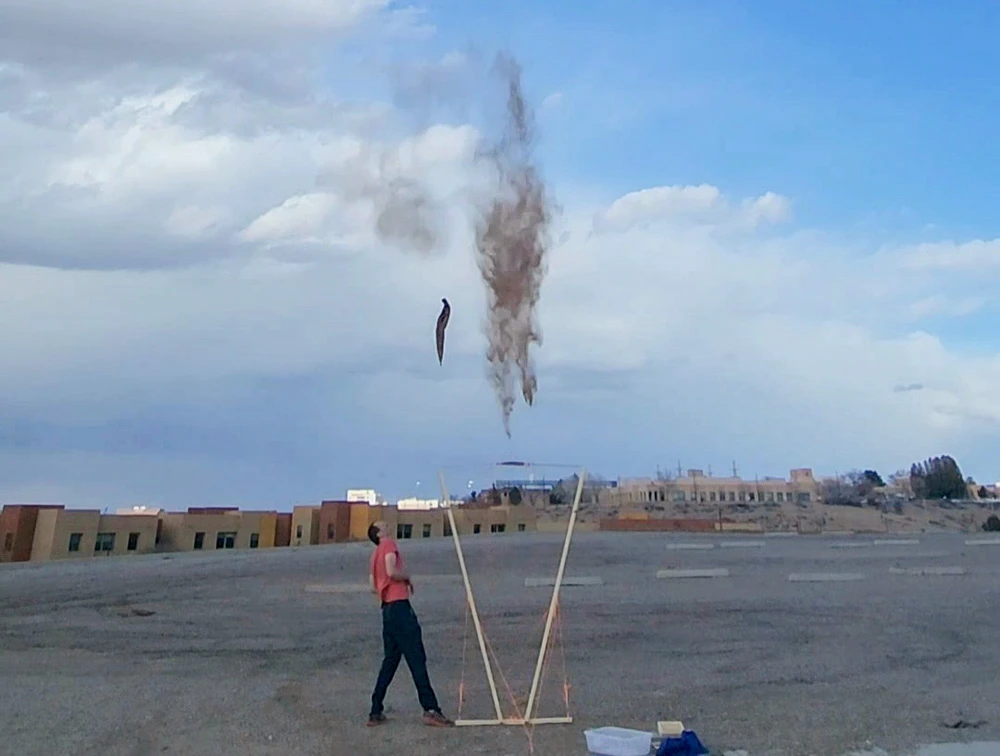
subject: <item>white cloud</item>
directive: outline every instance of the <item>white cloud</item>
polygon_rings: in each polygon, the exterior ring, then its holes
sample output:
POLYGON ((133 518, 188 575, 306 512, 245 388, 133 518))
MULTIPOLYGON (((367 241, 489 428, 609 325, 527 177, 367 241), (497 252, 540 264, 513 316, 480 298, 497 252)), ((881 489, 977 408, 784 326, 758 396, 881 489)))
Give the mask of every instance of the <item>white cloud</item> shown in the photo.
MULTIPOLYGON (((167 22, 159 5, 107 3, 84 20, 67 4, 0 1, 0 48, 11 58, 0 70, 0 140, 9 156, 0 166, 0 320, 0 352, 10 368, 0 371, 0 421, 10 415, 52 423, 103 423, 108 417, 196 408, 199 421, 225 428, 268 405, 283 413, 272 432, 285 440, 311 433, 324 453, 349 437, 344 413, 352 413, 353 450, 372 456, 393 438, 398 453, 454 439, 503 435, 484 367, 483 292, 472 251, 468 190, 482 179, 471 161, 480 131, 463 122, 427 123, 405 131, 406 116, 377 101, 346 104, 316 86, 307 56, 281 57, 280 45, 346 32, 383 3, 284 3, 276 23, 271 0, 257 0, 234 16, 226 3, 182 3, 167 22), (421 205, 440 236, 433 255, 412 254, 378 240, 376 215, 387 180, 417 182, 429 200, 421 205), (61 74, 36 60, 75 23, 80 27, 67 56, 120 62, 146 45, 133 68, 61 74), (443 368, 433 355, 433 327, 443 295, 454 307, 443 368), (319 393, 284 393, 261 400, 247 387, 309 379, 320 382, 319 393), (194 30, 170 56, 156 41, 173 40, 180 22, 194 30), (246 402, 225 415, 233 396, 246 402)), ((784 464, 839 464, 846 459, 910 460, 998 433, 1000 426, 1000 358, 959 352, 921 327, 932 316, 972 316, 988 301, 955 273, 980 271, 1000 260, 996 240, 874 248, 861 239, 849 248, 793 223, 792 201, 774 190, 741 198, 708 181, 699 185, 641 187, 596 206, 562 185, 554 191, 562 207, 540 306, 539 392, 536 407, 515 409, 514 432, 529 425, 532 439, 555 438, 599 456, 621 455, 628 446, 695 442, 726 456, 734 444, 767 449, 784 464), (606 412, 595 434, 575 425, 567 407, 586 400, 589 413, 606 412)), ((466 85, 465 57, 455 54, 397 78, 397 105, 453 97, 466 85)), ((418 13, 372 16, 387 29, 428 25, 418 13)))
POLYGON ((931 271, 946 270, 974 272, 1000 268, 1000 238, 991 240, 974 240, 961 243, 946 241, 919 244, 899 251, 902 267, 915 271, 931 271))
POLYGON ((702 184, 695 186, 662 186, 633 191, 617 199, 594 217, 594 231, 624 231, 636 226, 663 223, 690 222, 708 223, 720 227, 754 227, 763 222, 780 223, 791 219, 791 202, 785 197, 770 191, 759 197, 744 199, 735 207, 715 185, 702 184))
MULTIPOLYGON (((334 35, 344 33, 387 5, 387 0, 175 0, 169 4, 148 0, 106 0, 84 4, 68 0, 0 0, 0 47, 8 58, 43 66, 56 63, 79 65, 85 62, 108 64, 143 62, 188 62, 228 53, 249 51, 268 52, 292 43, 314 43, 334 35)), ((400 25, 404 19, 393 16, 393 22, 400 25)))
POLYGON ((982 309, 989 301, 987 297, 979 296, 968 296, 952 298, 939 294, 934 294, 912 302, 908 308, 909 315, 915 319, 920 319, 937 316, 956 317, 962 317, 970 315, 982 309))

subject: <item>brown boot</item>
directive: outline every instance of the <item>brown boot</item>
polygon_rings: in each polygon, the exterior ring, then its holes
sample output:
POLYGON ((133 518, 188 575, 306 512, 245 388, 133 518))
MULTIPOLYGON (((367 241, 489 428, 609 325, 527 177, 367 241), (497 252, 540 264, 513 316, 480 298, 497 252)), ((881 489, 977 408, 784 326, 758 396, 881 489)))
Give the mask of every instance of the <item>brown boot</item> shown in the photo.
POLYGON ((425 725, 440 727, 450 727, 454 726, 454 722, 450 720, 439 711, 425 711, 423 715, 423 721, 425 725))

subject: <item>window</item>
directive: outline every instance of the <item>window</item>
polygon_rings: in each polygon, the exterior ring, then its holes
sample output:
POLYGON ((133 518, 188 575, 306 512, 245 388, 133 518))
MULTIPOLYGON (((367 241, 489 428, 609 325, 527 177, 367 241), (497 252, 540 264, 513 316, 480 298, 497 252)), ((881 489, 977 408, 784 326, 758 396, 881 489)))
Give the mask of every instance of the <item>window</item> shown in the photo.
POLYGON ((718 494, 719 498, 719 501, 723 501, 722 502, 726 501, 726 492, 723 490, 719 490, 718 494))
POLYGON ((11 551, 13 544, 13 533, 9 532, 5 535, 4 551, 11 551))
POLYGON ((450 523, 448 520, 445 520, 444 525, 444 537, 448 537, 452 536, 452 531, 450 523))
POLYGON ((753 492, 749 492, 748 497, 751 502, 755 501, 755 493, 753 492))
POLYGON ((216 549, 233 549, 235 545, 236 532, 217 532, 216 549))
POLYGON ((334 523, 328 523, 327 532, 327 540, 330 541, 336 540, 335 539, 336 532, 334 523))
POLYGON ((250 536, 250 540, 249 544, 250 548, 258 548, 259 544, 259 533, 252 533, 250 536))
POLYGON ((136 532, 131 532, 129 536, 127 548, 128 551, 133 551, 137 550, 140 533, 136 532))
POLYGON ((728 494, 728 500, 731 502, 735 501, 735 492, 733 491, 729 491, 728 494))
POLYGON ((524 523, 518 523, 517 528, 518 532, 525 532, 526 530, 526 524, 524 523))
POLYGON ((715 502, 716 500, 717 495, 715 491, 711 491, 709 494, 709 499, 711 502, 715 502))
POLYGON ((473 533, 478 535, 481 531, 481 526, 478 522, 473 525, 473 533))
POLYGON ((431 524, 425 523, 422 527, 422 537, 427 538, 431 536, 431 532, 432 528, 431 524))
POLYGON ((412 537, 412 524, 397 524, 397 539, 408 539, 412 537))
POLYGON ((773 502, 774 500, 774 492, 770 491, 766 493, 766 498, 768 502, 773 502))
POLYGON ((196 532, 195 534, 193 547, 195 550, 199 550, 203 549, 204 540, 205 534, 204 532, 196 532))
POLYGON ((80 545, 82 538, 83 533, 70 533, 69 539, 68 552, 78 552, 80 549, 80 545))
POLYGON ((95 553, 100 552, 110 552, 114 550, 115 537, 115 533, 98 533, 95 543, 95 553))
POLYGON ((783 492, 777 492, 777 501, 779 502, 783 502, 784 500, 784 496, 783 492))
POLYGON ((297 526, 296 531, 296 538, 298 539, 302 539, 303 529, 301 524, 297 526))
POLYGON ((490 533, 501 533, 505 532, 505 523, 493 523, 490 527, 490 533))

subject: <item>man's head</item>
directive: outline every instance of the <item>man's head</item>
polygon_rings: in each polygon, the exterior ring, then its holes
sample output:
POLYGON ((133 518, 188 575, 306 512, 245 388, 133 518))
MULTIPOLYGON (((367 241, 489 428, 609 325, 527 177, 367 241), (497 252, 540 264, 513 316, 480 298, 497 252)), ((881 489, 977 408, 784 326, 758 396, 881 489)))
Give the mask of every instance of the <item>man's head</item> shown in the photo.
POLYGON ((368 529, 368 537, 375 545, 379 544, 382 531, 384 530, 384 522, 380 520, 371 524, 368 529))

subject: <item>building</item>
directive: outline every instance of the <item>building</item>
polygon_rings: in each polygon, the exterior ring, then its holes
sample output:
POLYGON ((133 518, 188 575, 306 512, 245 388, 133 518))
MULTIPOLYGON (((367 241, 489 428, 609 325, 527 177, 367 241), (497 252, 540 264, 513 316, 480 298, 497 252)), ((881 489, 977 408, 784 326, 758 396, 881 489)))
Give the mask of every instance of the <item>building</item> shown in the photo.
POLYGON ((59 504, 38 505, 5 505, 0 513, 0 563, 7 562, 19 562, 28 561, 31 557, 38 515, 43 511, 51 509, 63 510, 65 505, 59 504))
POLYGON ((397 509, 402 510, 420 510, 424 511, 438 508, 442 505, 439 499, 429 499, 405 498, 397 501, 397 509))
MULTIPOLYGON (((402 539, 451 536, 446 509, 410 510, 387 506, 370 506, 367 501, 344 500, 326 500, 317 505, 296 506, 291 513, 240 510, 232 507, 194 507, 182 512, 125 508, 124 513, 104 514, 97 510, 72 510, 60 505, 7 505, 0 513, 0 562, 17 562, 167 552, 231 550, 333 544, 366 540, 369 524, 384 519, 390 532, 402 539)), ((534 509, 502 503, 496 506, 455 506, 453 512, 460 535, 499 534, 536 530, 534 509)))
POLYGON ((160 530, 158 545, 160 551, 195 551, 219 549, 267 548, 288 545, 287 535, 291 528, 291 516, 273 511, 243 511, 233 508, 191 508, 186 512, 164 512, 159 516, 160 530))
POLYGON ((159 518, 155 515, 106 515, 97 510, 69 510, 62 508, 42 510, 38 513, 30 560, 55 560, 75 558, 150 553, 156 549, 159 526, 159 518))
POLYGON ((346 499, 348 502, 355 503, 365 502, 371 506, 377 506, 385 504, 384 500, 377 493, 374 489, 348 489, 346 493, 346 499))
POLYGON ((616 488, 611 491, 611 499, 615 506, 622 507, 672 503, 746 503, 780 504, 789 502, 807 503, 819 500, 819 485, 810 468, 791 469, 789 479, 769 477, 751 480, 745 480, 739 477, 708 477, 700 469, 689 469, 685 475, 667 479, 635 478, 621 480, 616 488))

